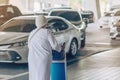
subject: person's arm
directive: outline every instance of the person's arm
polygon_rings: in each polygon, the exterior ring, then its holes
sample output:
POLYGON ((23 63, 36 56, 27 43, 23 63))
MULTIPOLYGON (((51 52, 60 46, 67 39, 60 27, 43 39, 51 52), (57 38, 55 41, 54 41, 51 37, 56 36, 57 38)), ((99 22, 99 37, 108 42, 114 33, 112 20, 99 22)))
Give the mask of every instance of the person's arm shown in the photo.
POLYGON ((58 45, 57 41, 52 33, 48 30, 48 39, 51 45, 52 49, 57 51, 60 52, 61 51, 61 47, 62 46, 58 45))

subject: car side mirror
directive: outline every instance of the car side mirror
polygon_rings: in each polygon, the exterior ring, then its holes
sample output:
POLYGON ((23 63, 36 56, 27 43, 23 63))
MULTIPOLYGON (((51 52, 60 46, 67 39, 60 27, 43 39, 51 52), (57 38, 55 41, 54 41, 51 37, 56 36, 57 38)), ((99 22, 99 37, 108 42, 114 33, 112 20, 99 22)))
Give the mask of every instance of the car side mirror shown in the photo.
POLYGON ((83 20, 87 25, 89 22, 88 18, 83 18, 83 20))

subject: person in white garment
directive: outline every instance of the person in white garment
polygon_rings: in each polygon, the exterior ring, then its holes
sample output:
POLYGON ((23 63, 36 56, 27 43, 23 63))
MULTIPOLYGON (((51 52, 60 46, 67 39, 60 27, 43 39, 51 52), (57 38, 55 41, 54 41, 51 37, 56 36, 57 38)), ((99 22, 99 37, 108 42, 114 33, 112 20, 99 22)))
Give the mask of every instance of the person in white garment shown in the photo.
POLYGON ((38 16, 36 18, 35 24, 36 23, 37 28, 30 33, 28 41, 28 46, 29 50, 28 59, 29 75, 29 80, 50 80, 50 66, 52 59, 52 50, 57 50, 59 52, 61 51, 55 38, 52 34, 48 29, 46 29, 47 22, 46 18, 42 15, 38 16))

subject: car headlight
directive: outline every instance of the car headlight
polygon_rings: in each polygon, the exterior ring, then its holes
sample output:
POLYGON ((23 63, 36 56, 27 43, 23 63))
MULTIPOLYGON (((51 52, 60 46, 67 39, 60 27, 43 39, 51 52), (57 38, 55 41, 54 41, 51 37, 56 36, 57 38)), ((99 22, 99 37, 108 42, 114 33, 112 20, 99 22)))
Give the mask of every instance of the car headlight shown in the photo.
POLYGON ((28 45, 28 42, 26 41, 22 41, 20 42, 12 43, 10 47, 16 47, 28 45))

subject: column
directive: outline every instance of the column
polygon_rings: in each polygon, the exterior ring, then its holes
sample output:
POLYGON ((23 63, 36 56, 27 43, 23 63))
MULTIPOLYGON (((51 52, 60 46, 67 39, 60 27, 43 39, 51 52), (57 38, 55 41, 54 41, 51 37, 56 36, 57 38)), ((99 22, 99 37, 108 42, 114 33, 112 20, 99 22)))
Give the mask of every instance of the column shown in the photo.
POLYGON ((84 10, 89 10, 94 12, 95 19, 99 19, 100 15, 101 17, 100 11, 100 7, 99 0, 82 0, 82 5, 84 10))

